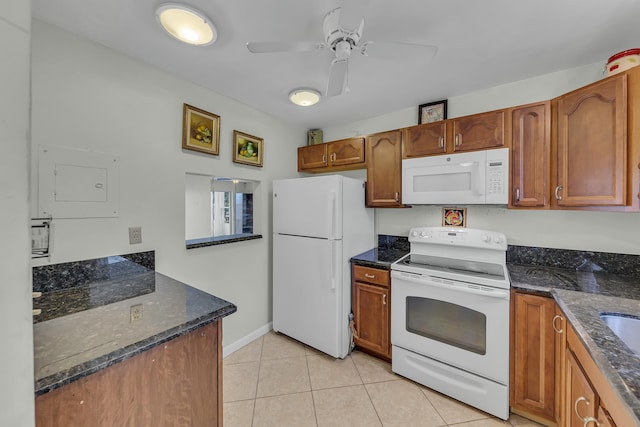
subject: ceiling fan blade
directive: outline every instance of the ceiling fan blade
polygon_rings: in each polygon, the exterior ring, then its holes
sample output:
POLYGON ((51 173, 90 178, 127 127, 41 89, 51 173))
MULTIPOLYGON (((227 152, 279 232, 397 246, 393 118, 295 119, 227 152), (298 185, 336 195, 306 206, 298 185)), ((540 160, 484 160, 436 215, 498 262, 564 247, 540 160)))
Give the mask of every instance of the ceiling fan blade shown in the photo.
POLYGON ((399 42, 382 42, 368 41, 359 45, 360 53, 365 56, 369 56, 379 58, 399 60, 410 60, 421 61, 430 59, 434 57, 438 49, 436 46, 399 42))
POLYGON ((347 77, 348 63, 347 59, 334 59, 331 64, 331 66, 326 94, 327 98, 328 97, 336 96, 342 94, 346 90, 347 84, 347 77))
POLYGON ((265 53, 288 52, 313 52, 322 50, 326 47, 323 43, 317 42, 289 42, 283 41, 281 42, 250 42, 246 45, 248 50, 252 53, 265 53))
POLYGON ((343 0, 340 13, 340 23, 341 27, 350 30, 357 30, 360 26, 367 8, 371 0, 343 0))

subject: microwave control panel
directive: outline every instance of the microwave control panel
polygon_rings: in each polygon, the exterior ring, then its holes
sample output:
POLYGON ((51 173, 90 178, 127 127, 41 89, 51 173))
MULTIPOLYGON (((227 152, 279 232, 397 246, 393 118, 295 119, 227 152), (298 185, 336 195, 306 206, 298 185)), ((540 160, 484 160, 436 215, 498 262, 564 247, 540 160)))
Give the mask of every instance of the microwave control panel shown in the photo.
POLYGON ((506 203, 508 200, 508 149, 500 149, 487 151, 486 174, 486 203, 506 203))

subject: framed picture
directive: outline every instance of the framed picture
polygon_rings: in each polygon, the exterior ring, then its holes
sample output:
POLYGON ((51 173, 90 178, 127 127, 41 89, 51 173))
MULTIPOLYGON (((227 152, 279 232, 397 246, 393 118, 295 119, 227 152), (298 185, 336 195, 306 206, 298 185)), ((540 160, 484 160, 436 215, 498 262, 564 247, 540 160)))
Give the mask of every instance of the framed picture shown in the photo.
POLYGON ((444 120, 447 118, 447 100, 444 100, 435 102, 423 104, 419 106, 419 113, 418 122, 419 124, 428 123, 444 120))
POLYGON ((444 207, 442 213, 442 227, 466 227, 466 208, 450 208, 444 207))
POLYGON ((261 167, 263 166, 263 159, 264 143, 263 139, 235 130, 234 129, 233 138, 233 162, 254 166, 261 167))
POLYGON ((183 125, 182 148, 214 155, 219 155, 219 149, 220 117, 214 114, 192 106, 185 103, 183 109, 183 125))

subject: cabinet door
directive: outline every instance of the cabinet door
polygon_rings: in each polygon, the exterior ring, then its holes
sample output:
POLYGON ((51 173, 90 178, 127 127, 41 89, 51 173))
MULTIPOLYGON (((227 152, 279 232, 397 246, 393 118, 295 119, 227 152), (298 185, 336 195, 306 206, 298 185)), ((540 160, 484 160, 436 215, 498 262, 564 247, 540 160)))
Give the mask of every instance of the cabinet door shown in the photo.
POLYGON ((503 147, 505 143, 504 132, 504 110, 490 112, 462 117, 450 120, 453 127, 453 136, 454 140, 453 148, 454 152, 503 147))
POLYGON ((565 421, 567 427, 584 427, 586 418, 595 416, 597 407, 596 394, 588 380, 580 365, 571 351, 567 351, 565 368, 566 374, 566 393, 565 412, 567 417, 565 421))
POLYGON ((401 131, 396 130, 372 135, 368 136, 367 147, 367 187, 366 191, 368 207, 401 207, 401 161, 402 151, 401 144, 401 131))
POLYGON ((403 141, 403 158, 413 158, 446 153, 447 148, 446 137, 447 121, 440 121, 434 123, 424 124, 407 128, 404 130, 403 141))
POLYGON ((626 204, 626 180, 627 166, 625 160, 627 144, 627 76, 623 74, 574 91, 557 99, 557 172, 555 194, 558 206, 617 206, 626 204))
POLYGON ((327 144, 319 144, 301 147, 298 147, 298 171, 303 171, 321 168, 328 166, 327 159, 327 144))
POLYGON ((547 203, 547 199, 549 192, 550 127, 550 102, 546 102, 538 104, 514 108, 511 113, 512 117, 512 146, 511 159, 512 167, 511 200, 513 206, 524 207, 544 207, 547 203))
POLYGON ((374 285, 361 282, 354 282, 354 318, 355 326, 358 336, 355 342, 358 346, 376 353, 387 359, 391 359, 390 338, 390 325, 389 318, 390 296, 389 287, 374 285))
POLYGON ((36 398, 35 405, 35 418, 37 427, 135 426, 165 426, 169 425, 212 426, 222 425, 222 402, 221 321, 217 321, 150 349, 36 398))
POLYGON ((514 293, 515 319, 511 337, 514 342, 512 389, 512 406, 522 411, 550 421, 555 421, 555 335, 553 327, 556 305, 554 299, 528 294, 514 293))
POLYGON ((363 136, 358 138, 353 138, 342 140, 332 142, 328 144, 329 159, 332 166, 338 166, 358 164, 365 164, 365 141, 363 136))

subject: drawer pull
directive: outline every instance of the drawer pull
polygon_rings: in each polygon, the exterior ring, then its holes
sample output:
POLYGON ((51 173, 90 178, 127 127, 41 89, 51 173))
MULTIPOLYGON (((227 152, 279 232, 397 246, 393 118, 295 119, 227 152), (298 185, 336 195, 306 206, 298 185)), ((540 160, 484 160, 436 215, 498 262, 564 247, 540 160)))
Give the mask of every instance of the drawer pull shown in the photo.
POLYGON ((586 424, 589 417, 586 418, 581 416, 579 410, 579 406, 580 402, 584 401, 587 407, 588 406, 590 405, 590 402, 586 397, 582 396, 578 398, 577 398, 574 405, 574 411, 578 418, 586 424))
POLYGON ((444 147, 444 138, 445 137, 441 136, 439 138, 439 144, 441 149, 445 148, 444 147))
POLYGON ((382 301, 383 305, 386 305, 387 304, 386 297, 387 299, 387 295, 385 294, 383 294, 383 298, 382 301))
POLYGON ((520 189, 518 188, 516 188, 516 196, 515 194, 516 201, 520 201, 520 189))
POLYGON ((563 188, 563 186, 562 185, 558 185, 555 189, 555 197, 558 201, 561 200, 562 200, 562 196, 558 194, 563 188))
POLYGON ((372 274, 366 273, 363 275, 367 278, 374 279, 376 276, 372 274))
POLYGON ((556 332, 560 334, 564 333, 562 328, 557 328, 556 325, 556 320, 560 319, 562 322, 563 318, 563 317, 559 315, 555 315, 552 321, 552 326, 555 332, 556 332))

